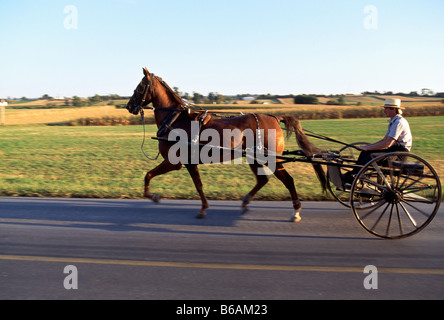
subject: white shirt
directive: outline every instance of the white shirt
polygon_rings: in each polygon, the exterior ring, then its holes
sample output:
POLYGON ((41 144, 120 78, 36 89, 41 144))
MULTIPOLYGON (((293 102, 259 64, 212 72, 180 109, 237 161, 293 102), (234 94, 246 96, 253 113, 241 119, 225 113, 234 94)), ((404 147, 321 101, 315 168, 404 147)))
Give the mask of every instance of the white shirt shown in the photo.
POLYGON ((410 151, 412 147, 412 136, 409 124, 407 120, 398 114, 394 118, 389 121, 388 129, 386 135, 396 140, 395 145, 404 147, 410 151))

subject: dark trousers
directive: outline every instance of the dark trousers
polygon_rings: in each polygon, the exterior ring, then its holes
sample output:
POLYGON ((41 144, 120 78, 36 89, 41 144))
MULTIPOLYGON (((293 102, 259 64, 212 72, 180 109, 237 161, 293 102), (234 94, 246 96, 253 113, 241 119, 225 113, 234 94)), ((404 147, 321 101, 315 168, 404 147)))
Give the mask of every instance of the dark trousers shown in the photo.
POLYGON ((362 151, 357 161, 357 165, 364 165, 368 163, 368 162, 372 160, 372 154, 377 153, 382 153, 401 152, 409 152, 407 151, 409 150, 404 147, 400 146, 393 146, 387 149, 378 150, 366 151, 362 151))
MULTIPOLYGON (((372 160, 372 154, 376 153, 380 153, 403 152, 410 152, 405 148, 401 146, 393 146, 387 149, 386 149, 367 151, 362 151, 358 159, 356 164, 362 166, 366 164, 372 160)), ((353 176, 359 172, 361 168, 356 168, 351 171, 345 173, 344 180, 347 183, 351 183, 353 180, 353 176)))

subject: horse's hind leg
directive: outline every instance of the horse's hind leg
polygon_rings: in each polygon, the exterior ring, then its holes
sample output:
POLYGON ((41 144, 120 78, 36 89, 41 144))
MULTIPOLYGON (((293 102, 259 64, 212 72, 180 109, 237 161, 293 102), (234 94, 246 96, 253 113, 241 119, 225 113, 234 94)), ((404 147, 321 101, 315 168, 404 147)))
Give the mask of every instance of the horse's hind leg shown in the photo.
POLYGON ((242 200, 241 213, 244 214, 249 210, 248 205, 257 192, 264 186, 266 185, 269 179, 266 175, 261 175, 258 173, 258 169, 263 167, 262 165, 256 164, 250 164, 250 167, 254 174, 255 174, 257 182, 255 186, 242 200))
POLYGON ((186 165, 186 167, 191 177, 200 196, 202 203, 202 207, 199 213, 196 218, 201 219, 205 218, 206 214, 206 209, 209 207, 208 202, 203 191, 203 187, 197 165, 186 165))
POLYGON ((289 191, 293 202, 293 206, 295 210, 294 214, 292 216, 290 221, 293 222, 299 222, 302 220, 300 216, 300 212, 302 207, 298 197, 294 183, 294 180, 288 173, 281 163, 277 163, 276 165, 276 169, 274 173, 277 178, 284 184, 289 191))
POLYGON ((160 196, 157 194, 151 194, 150 191, 150 186, 149 186, 151 179, 152 179, 157 176, 167 173, 174 170, 178 170, 181 169, 182 165, 180 163, 176 165, 171 164, 169 161, 165 160, 162 163, 155 168, 148 172, 145 177, 145 182, 144 195, 147 199, 148 198, 157 203, 160 201, 160 196))

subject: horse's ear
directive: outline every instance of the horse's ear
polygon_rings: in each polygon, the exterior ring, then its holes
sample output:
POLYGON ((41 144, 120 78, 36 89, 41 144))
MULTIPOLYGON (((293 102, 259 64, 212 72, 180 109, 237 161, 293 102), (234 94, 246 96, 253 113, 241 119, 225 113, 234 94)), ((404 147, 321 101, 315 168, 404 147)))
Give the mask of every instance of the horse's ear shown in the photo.
POLYGON ((144 75, 147 77, 149 76, 149 73, 146 67, 144 67, 143 70, 144 75))

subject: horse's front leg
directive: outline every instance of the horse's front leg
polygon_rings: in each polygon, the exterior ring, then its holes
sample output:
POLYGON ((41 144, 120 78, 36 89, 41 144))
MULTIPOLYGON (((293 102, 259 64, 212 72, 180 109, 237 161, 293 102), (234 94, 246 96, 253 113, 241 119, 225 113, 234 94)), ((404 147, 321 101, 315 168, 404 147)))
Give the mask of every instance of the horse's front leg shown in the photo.
POLYGON ((171 164, 168 160, 164 160, 162 163, 155 168, 148 172, 145 177, 145 182, 144 195, 147 199, 148 198, 157 203, 160 202, 160 196, 157 194, 151 194, 150 191, 150 181, 155 177, 169 172, 174 170, 178 170, 181 169, 182 165, 180 163, 176 165, 171 164))
POLYGON ((265 175, 260 175, 258 170, 260 169, 258 168, 263 168, 264 166, 257 164, 250 164, 250 167, 254 174, 255 174, 257 182, 255 187, 245 196, 242 199, 241 213, 244 214, 249 211, 248 206, 248 205, 257 192, 268 183, 269 178, 265 175))
POLYGON ((202 203, 202 207, 196 218, 201 219, 205 218, 206 214, 206 209, 208 209, 209 205, 204 193, 203 192, 203 188, 199 172, 197 165, 193 164, 189 165, 185 165, 191 177, 200 196, 202 203))

